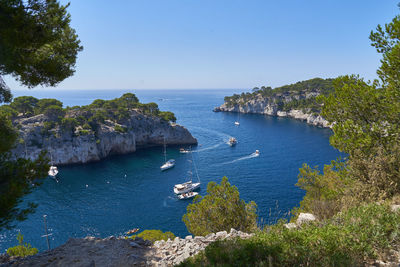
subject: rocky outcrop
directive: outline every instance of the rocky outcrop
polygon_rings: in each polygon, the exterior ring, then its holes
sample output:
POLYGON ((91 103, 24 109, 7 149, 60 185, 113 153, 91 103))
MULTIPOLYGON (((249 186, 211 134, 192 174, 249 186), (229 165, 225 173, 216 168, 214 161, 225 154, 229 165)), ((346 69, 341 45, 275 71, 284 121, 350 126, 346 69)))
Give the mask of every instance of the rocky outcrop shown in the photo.
POLYGON ((13 259, 7 258, 7 262, 4 261, 2 266, 18 266, 22 267, 27 266, 83 266, 81 267, 93 266, 172 266, 181 262, 187 258, 196 254, 203 250, 209 244, 217 240, 236 238, 240 238, 244 239, 249 238, 253 235, 231 229, 230 234, 225 231, 210 234, 204 237, 200 236, 181 238, 177 237, 173 240, 161 241, 156 241, 153 246, 151 242, 138 238, 134 240, 121 237, 117 238, 112 236, 104 239, 92 237, 87 237, 83 239, 71 238, 63 245, 51 250, 32 256, 22 259, 17 258, 13 259))
POLYGON ((19 135, 20 141, 12 151, 14 157, 23 157, 33 159, 37 158, 40 153, 44 149, 48 151, 53 164, 61 165, 65 164, 84 163, 100 160, 110 155, 130 153, 136 151, 138 147, 149 146, 162 145, 165 137, 166 144, 173 145, 182 145, 197 144, 197 140, 193 137, 187 129, 182 126, 165 121, 158 117, 145 115, 138 111, 132 110, 129 114, 129 118, 125 119, 121 124, 108 120, 100 124, 95 131, 84 129, 80 126, 73 128, 63 127, 62 124, 48 130, 48 124, 52 121, 43 114, 27 118, 18 119, 13 122, 19 130, 19 135))
POLYGON ((330 124, 321 115, 312 113, 309 109, 293 109, 286 111, 282 111, 282 104, 297 100, 302 100, 316 97, 320 93, 317 91, 313 92, 289 92, 276 94, 270 97, 264 97, 260 94, 253 96, 249 99, 236 101, 242 104, 226 102, 219 107, 214 108, 214 112, 230 112, 251 113, 282 117, 288 117, 304 121, 312 125, 320 127, 329 128, 330 124))

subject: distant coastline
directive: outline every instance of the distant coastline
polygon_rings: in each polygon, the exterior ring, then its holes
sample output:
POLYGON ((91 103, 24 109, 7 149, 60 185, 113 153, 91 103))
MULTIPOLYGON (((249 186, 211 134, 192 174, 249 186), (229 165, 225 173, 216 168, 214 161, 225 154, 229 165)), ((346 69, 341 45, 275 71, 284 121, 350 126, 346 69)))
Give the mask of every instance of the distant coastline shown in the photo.
POLYGON ((333 91, 332 79, 327 79, 315 78, 310 80, 299 82, 295 84, 287 85, 273 89, 270 87, 253 88, 253 93, 243 93, 239 95, 227 96, 224 102, 221 106, 214 108, 213 112, 224 112, 251 113, 282 117, 288 117, 304 121, 311 125, 326 128, 331 128, 330 123, 320 115, 320 105, 316 102, 316 97, 322 94, 326 95, 333 91))

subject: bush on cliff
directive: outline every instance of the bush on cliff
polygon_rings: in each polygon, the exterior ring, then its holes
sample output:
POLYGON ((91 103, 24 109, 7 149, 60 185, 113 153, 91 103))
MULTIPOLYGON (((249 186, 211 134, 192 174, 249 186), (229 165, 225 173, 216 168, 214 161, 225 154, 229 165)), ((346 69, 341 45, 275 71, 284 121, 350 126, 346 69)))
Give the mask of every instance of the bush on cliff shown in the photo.
POLYGON ((23 241, 23 235, 20 233, 18 233, 17 239, 19 243, 20 244, 14 247, 11 247, 7 249, 7 253, 9 256, 24 257, 37 254, 38 253, 38 249, 34 248, 29 244, 25 242, 24 244, 23 241))
POLYGON ((282 222, 267 228, 262 232, 258 232, 253 238, 245 240, 238 239, 221 241, 210 244, 203 252, 193 258, 188 259, 178 266, 303 266, 360 266, 367 261, 383 258, 390 253, 390 249, 398 249, 400 245, 400 212, 392 212, 389 205, 368 204, 351 209, 324 222, 303 225, 298 229, 287 229, 282 222))
POLYGON ((189 232, 195 235, 200 235, 204 236, 210 233, 226 230, 226 231, 230 231, 231 227, 241 231, 248 232, 255 230, 257 227, 256 221, 257 217, 256 211, 257 207, 256 203, 252 201, 248 203, 241 199, 238 190, 235 186, 231 186, 226 177, 223 177, 220 184, 213 182, 208 183, 207 190, 207 195, 203 197, 199 195, 195 197, 192 204, 187 205, 187 213, 183 216, 183 220, 189 232))
POLYGON ((154 242, 159 240, 163 240, 167 241, 169 239, 173 240, 176 236, 171 232, 167 231, 168 232, 163 232, 160 230, 145 230, 140 233, 136 235, 131 236, 130 238, 134 239, 137 237, 141 238, 144 240, 148 240, 154 243, 154 242))

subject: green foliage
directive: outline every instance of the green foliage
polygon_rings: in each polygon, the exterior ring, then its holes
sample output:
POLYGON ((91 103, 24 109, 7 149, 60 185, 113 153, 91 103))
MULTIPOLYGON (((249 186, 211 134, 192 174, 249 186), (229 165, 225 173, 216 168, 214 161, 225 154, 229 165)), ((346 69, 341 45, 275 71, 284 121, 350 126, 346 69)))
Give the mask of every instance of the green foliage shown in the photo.
POLYGON ((159 111, 159 116, 164 120, 168 122, 176 122, 176 118, 174 114, 174 113, 167 111, 165 112, 161 111, 160 113, 159 111))
POLYGON ((126 133, 127 132, 127 128, 126 127, 122 127, 122 126, 117 124, 117 125, 114 126, 115 131, 122 133, 126 133))
POLYGON ((17 137, 17 133, 13 126, 11 122, 5 115, 1 114, 0 115, 0 141, 1 139, 0 146, 0 154, 5 153, 11 149, 12 148, 17 137))
POLYGON ((29 244, 27 243, 23 243, 23 236, 19 231, 17 238, 19 245, 15 246, 16 247, 11 247, 7 249, 7 253, 9 256, 24 257, 34 255, 38 253, 38 249, 34 248, 29 244))
POLYGON ((229 232, 231 228, 247 232, 255 230, 257 226, 256 224, 257 216, 256 212, 257 206, 253 201, 247 203, 240 198, 238 190, 235 186, 231 186, 226 177, 222 177, 221 185, 211 181, 207 187, 207 195, 203 197, 199 196, 196 196, 192 204, 187 205, 187 213, 183 216, 183 220, 189 232, 195 235, 206 235, 211 233, 225 230, 229 232))
POLYGON ((60 125, 63 130, 68 131, 74 131, 75 127, 78 125, 78 121, 74 118, 63 118, 61 121, 60 125))
POLYGON ((16 160, 11 159, 9 153, 0 153, 0 229, 14 227, 13 222, 16 220, 21 221, 25 219, 29 213, 33 212, 36 206, 35 204, 30 202, 26 205, 21 206, 23 196, 31 192, 32 188, 32 184, 37 184, 40 182, 40 178, 46 177, 49 168, 48 161, 45 152, 42 152, 37 159, 33 161, 26 159, 20 158, 16 160))
POLYGON ((36 115, 37 114, 45 114, 47 113, 49 108, 52 107, 54 108, 55 106, 60 108, 62 109, 63 104, 61 101, 54 99, 41 99, 37 102, 35 110, 36 115))
POLYGON ((0 108, 0 115, 5 116, 6 118, 11 120, 18 116, 18 112, 14 109, 9 106, 11 105, 1 105, 0 108))
POLYGON ((296 185, 297 186, 306 191, 306 193, 303 199, 300 203, 300 208, 295 208, 291 213, 295 215, 302 211, 310 212, 320 219, 325 219, 330 218, 352 202, 348 197, 356 197, 352 191, 357 183, 349 178, 348 171, 343 161, 334 161, 329 165, 324 166, 323 174, 321 174, 317 167, 313 168, 306 164, 301 168, 298 181, 296 185), (344 198, 347 200, 343 202, 344 198))
POLYGON ((224 100, 228 107, 232 107, 236 105, 243 105, 250 100, 260 98, 258 97, 267 98, 276 98, 284 94, 290 96, 298 96, 303 94, 302 99, 297 100, 294 98, 288 102, 278 102, 278 110, 287 111, 291 109, 301 109, 308 112, 320 112, 321 106, 317 101, 315 97, 311 97, 305 98, 305 92, 316 92, 320 94, 326 95, 333 91, 333 79, 326 79, 316 78, 308 80, 298 82, 294 84, 286 85, 272 89, 271 87, 263 86, 260 88, 256 87, 252 89, 253 93, 242 93, 241 95, 235 94, 229 97, 225 97, 224 100))
POLYGON ((160 230, 145 230, 140 233, 136 235, 131 236, 130 238, 134 239, 137 237, 141 238, 145 240, 148 240, 154 243, 154 242, 159 240, 163 240, 167 241, 169 239, 173 240, 175 237, 175 236, 172 232, 166 231, 168 232, 163 232, 160 230))
POLYGON ((33 115, 34 111, 35 108, 39 100, 31 96, 19 96, 21 97, 16 97, 10 105, 11 109, 12 108, 19 113, 21 113, 24 115, 29 115, 27 116, 33 115))
POLYGON ((39 85, 53 86, 73 74, 76 60, 77 54, 82 48, 75 32, 70 26, 70 16, 66 10, 69 4, 65 6, 60 5, 57 0, 50 0, 46 1, 38 0, 25 1, 21 0, 15 0, 13 1, 0 1, 0 37, 0 74, 5 75, 9 74, 15 77, 23 84, 29 87, 33 87, 39 85))
POLYGON ((379 258, 383 256, 391 249, 400 246, 400 213, 391 212, 390 207, 385 205, 369 204, 351 209, 321 224, 314 223, 302 226, 300 229, 292 230, 287 229, 282 222, 267 228, 264 232, 260 232, 250 239, 246 240, 241 239, 220 241, 212 243, 199 255, 187 260, 179 266, 302 266, 361 266, 365 261, 379 258))

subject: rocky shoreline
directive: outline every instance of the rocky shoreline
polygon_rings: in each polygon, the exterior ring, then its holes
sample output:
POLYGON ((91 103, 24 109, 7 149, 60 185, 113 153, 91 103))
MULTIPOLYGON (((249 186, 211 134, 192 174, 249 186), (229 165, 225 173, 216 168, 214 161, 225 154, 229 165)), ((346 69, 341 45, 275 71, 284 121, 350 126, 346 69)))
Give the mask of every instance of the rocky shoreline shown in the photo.
POLYGON ((225 103, 219 107, 215 107, 213 111, 216 112, 224 112, 247 113, 260 114, 279 117, 284 117, 293 118, 299 120, 304 121, 308 124, 324 128, 331 128, 329 122, 319 115, 305 112, 302 110, 294 109, 287 111, 278 110, 278 106, 273 103, 268 103, 268 101, 250 101, 244 105, 239 105, 229 106, 225 103))
POLYGON ((20 118, 12 121, 17 126, 20 140, 12 151, 14 158, 20 157, 32 159, 36 159, 42 150, 47 150, 52 164, 63 165, 85 163, 101 160, 111 155, 124 154, 135 152, 138 147, 157 146, 163 145, 164 141, 168 145, 196 145, 197 141, 185 127, 176 124, 168 122, 160 118, 152 116, 145 115, 135 110, 131 110, 127 119, 123 123, 119 124, 111 120, 107 120, 99 126, 97 131, 86 131, 80 128, 75 128, 74 130, 64 129, 59 126, 50 130, 46 129, 46 123, 50 120, 47 116, 43 114, 38 115, 27 118, 20 118))

